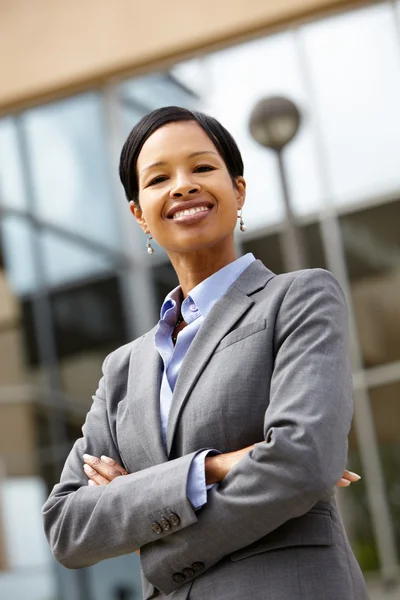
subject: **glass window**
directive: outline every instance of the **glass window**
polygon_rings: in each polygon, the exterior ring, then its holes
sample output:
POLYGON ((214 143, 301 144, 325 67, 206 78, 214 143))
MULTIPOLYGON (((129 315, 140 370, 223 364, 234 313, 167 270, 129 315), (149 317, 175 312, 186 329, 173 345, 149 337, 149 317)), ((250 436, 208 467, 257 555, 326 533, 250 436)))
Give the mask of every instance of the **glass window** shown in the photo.
POLYGON ((40 514, 40 510, 45 498, 45 491, 43 483, 39 478, 32 477, 6 479, 2 487, 2 497, 5 515, 4 525, 7 549, 11 568, 43 567, 50 563, 49 552, 44 533, 40 514))
POLYGON ((34 232, 28 219, 22 218, 9 215, 4 217, 0 220, 1 234, 1 240, 5 267, 8 281, 15 295, 19 296, 32 291, 37 288, 37 280, 32 248, 34 232))
MULTIPOLYGON (((55 290, 50 293, 50 299, 57 350, 57 356, 61 358, 100 348, 105 357, 106 352, 121 345, 127 341, 125 331, 118 279, 112 278, 83 283, 55 290)), ((22 304, 28 361, 32 365, 38 365, 39 359, 33 324, 33 310, 31 298, 27 297, 22 304)), ((97 372, 101 363, 99 359, 97 372)))
POLYGON ((243 253, 252 252, 255 257, 263 262, 267 268, 277 274, 283 273, 285 270, 281 248, 280 233, 274 233, 261 237, 259 237, 242 242, 243 253))
POLYGON ((154 109, 169 105, 188 106, 194 106, 197 98, 195 92, 179 78, 175 77, 174 70, 170 72, 155 73, 136 78, 123 83, 121 87, 122 98, 128 106, 130 102, 133 107, 135 107, 144 114, 154 109))
POLYGON ((181 106, 194 109, 197 104, 197 100, 196 93, 180 78, 176 77, 173 70, 162 73, 155 73, 124 82, 120 87, 120 98, 123 109, 122 128, 126 137, 135 124, 147 113, 154 109, 169 105, 181 106))
POLYGON ((166 297, 179 283, 175 272, 172 266, 168 261, 151 269, 152 276, 154 279, 154 287, 157 300, 156 306, 158 311, 157 315, 159 315, 159 311, 166 297))
POLYGON ((351 544, 353 550, 363 572, 370 571, 378 571, 379 567, 379 559, 372 524, 371 515, 367 498, 368 498, 365 482, 365 478, 358 448, 354 421, 349 436, 348 460, 346 468, 363 476, 360 481, 341 491, 340 500, 340 508, 345 522, 346 528, 351 544))
POLYGON ((52 287, 66 284, 70 282, 112 272, 115 268, 111 256, 95 252, 92 248, 72 242, 68 239, 48 230, 42 231, 39 238, 40 242, 38 250, 41 254, 40 259, 43 263, 43 274, 38 273, 38 266, 35 261, 34 246, 37 230, 31 226, 29 220, 13 216, 5 216, 0 223, 1 228, 4 258, 8 280, 13 291, 19 297, 37 290, 39 276, 43 277, 47 286, 52 287))
POLYGON ((35 477, 23 477, 21 478, 10 478, 2 480, 1 495, 2 512, 4 516, 3 526, 8 563, 8 569, 6 573, 0 575, 0 586, 2 598, 29 598, 33 600, 55 597, 55 582, 51 565, 51 556, 44 534, 41 513, 41 507, 47 494, 42 481, 35 477))
POLYGON ((102 274, 112 272, 113 268, 113 263, 111 257, 96 252, 91 248, 80 244, 74 243, 69 240, 58 235, 51 231, 44 230, 41 236, 41 249, 44 266, 46 283, 49 287, 53 287, 102 274))
POLYGON ((400 54, 394 16, 390 3, 379 3, 370 7, 313 23, 302 28, 300 34, 303 40, 316 100, 317 108, 325 149, 328 172, 335 202, 342 204, 364 195, 373 196, 392 192, 400 188, 400 171, 398 167, 398 142, 400 135, 400 54))
MULTIPOLYGON (((255 238, 246 241, 242 244, 244 252, 252 252, 256 258, 260 259, 270 270, 277 274, 282 273, 286 271, 282 254, 280 233, 273 233, 268 235, 255 238)), ((326 268, 320 230, 319 223, 311 223, 300 227, 301 234, 304 245, 308 268, 326 268)))
POLYGON ((11 117, 0 119, 0 204, 8 205, 14 208, 22 209, 26 207, 26 200, 24 187, 22 179, 22 172, 19 155, 15 125, 15 120, 11 117))
POLYGON ((397 544, 398 551, 400 548, 400 482, 399 478, 400 466, 400 449, 399 426, 400 402, 400 380, 397 382, 374 388, 370 390, 371 403, 378 441, 384 477, 387 489, 388 498, 397 544))
POLYGON ((302 225, 300 229, 302 233, 305 246, 306 256, 308 264, 307 265, 308 268, 319 268, 328 269, 325 260, 325 256, 321 234, 320 223, 311 223, 306 225, 302 225))
POLYGON ((113 204, 109 174, 109 159, 107 142, 104 127, 101 99, 99 95, 91 93, 27 111, 22 117, 25 130, 34 187, 36 214, 43 219, 110 246, 117 246, 119 242, 115 210, 113 204))
POLYGON ((366 366, 371 367, 400 359, 400 238, 399 234, 400 212, 400 200, 342 216, 340 222, 344 247, 351 287, 351 291, 362 354, 366 366))

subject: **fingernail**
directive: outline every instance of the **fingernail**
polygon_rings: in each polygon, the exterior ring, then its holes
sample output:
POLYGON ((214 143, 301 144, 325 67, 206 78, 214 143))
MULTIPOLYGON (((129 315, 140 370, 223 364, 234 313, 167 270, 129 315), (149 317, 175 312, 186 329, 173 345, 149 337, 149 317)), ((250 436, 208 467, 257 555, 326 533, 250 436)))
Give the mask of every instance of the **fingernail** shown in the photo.
POLYGON ((357 481, 361 479, 361 476, 356 473, 352 472, 349 472, 357 481))
POLYGON ((115 463, 115 461, 111 458, 104 455, 102 455, 100 459, 108 464, 113 466, 115 463))
POLYGON ((90 460, 94 458, 94 457, 88 454, 84 454, 83 457, 84 460, 90 460))
POLYGON ((348 486, 352 483, 350 481, 344 478, 341 478, 341 481, 344 486, 348 486))
POLYGON ((97 484, 93 481, 93 480, 89 480, 88 482, 88 486, 93 486, 97 484))
POLYGON ((94 475, 95 473, 94 469, 91 468, 88 464, 84 464, 84 466, 83 467, 85 472, 89 475, 94 475))

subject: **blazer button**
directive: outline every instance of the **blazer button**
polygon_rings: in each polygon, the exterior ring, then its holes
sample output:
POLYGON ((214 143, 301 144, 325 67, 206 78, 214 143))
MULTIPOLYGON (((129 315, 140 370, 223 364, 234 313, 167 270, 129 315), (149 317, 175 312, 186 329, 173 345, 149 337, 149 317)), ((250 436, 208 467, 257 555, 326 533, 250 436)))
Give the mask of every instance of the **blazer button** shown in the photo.
POLYGON ((171 527, 171 525, 168 519, 166 519, 163 515, 160 520, 161 526, 164 531, 168 531, 171 527))
POLYGON ((172 575, 172 579, 177 583, 181 583, 186 580, 186 576, 182 573, 177 572, 172 575))
POLYGON ((192 568, 196 573, 203 571, 205 567, 204 563, 200 562, 196 562, 192 564, 192 568))
POLYGON ((177 514, 171 512, 169 515, 169 519, 170 523, 174 526, 176 526, 180 524, 180 519, 177 514))
POLYGON ((182 572, 186 577, 190 578, 194 576, 195 575, 195 571, 191 568, 187 567, 182 570, 182 572))
POLYGON ((154 521, 151 526, 152 529, 154 533, 156 533, 158 536, 162 531, 162 529, 160 524, 156 521, 154 521))

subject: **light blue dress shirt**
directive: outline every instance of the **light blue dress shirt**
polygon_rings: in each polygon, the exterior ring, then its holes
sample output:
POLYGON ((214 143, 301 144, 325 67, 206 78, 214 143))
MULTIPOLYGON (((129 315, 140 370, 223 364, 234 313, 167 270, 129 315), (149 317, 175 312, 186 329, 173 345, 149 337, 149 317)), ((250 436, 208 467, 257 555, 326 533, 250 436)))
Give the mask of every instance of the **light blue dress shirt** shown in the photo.
MULTIPOLYGON (((168 419, 173 393, 181 365, 189 347, 204 320, 216 302, 220 299, 243 272, 255 259, 252 254, 248 253, 218 271, 196 286, 182 303, 180 285, 167 295, 161 309, 160 319, 155 335, 155 345, 163 361, 163 374, 160 393, 160 403, 161 427, 164 445, 166 445, 166 434, 168 419), (188 325, 178 335, 175 347, 172 341, 172 334, 180 312, 188 325)), ((195 456, 190 468, 187 485, 187 496, 194 508, 199 508, 207 502, 207 491, 211 486, 206 487, 204 462, 208 453, 217 451, 206 450, 195 456)))

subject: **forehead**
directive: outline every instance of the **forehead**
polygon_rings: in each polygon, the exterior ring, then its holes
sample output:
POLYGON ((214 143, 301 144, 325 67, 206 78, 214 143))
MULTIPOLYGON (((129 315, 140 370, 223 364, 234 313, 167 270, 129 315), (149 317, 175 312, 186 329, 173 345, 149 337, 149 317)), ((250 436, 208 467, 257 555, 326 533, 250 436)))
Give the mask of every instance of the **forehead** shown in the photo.
POLYGON ((139 172, 147 166, 155 162, 170 162, 184 158, 194 152, 203 151, 208 151, 217 152, 216 148, 204 130, 195 122, 186 122, 170 123, 163 126, 157 130, 147 139, 142 148, 138 157, 137 166, 139 172))

